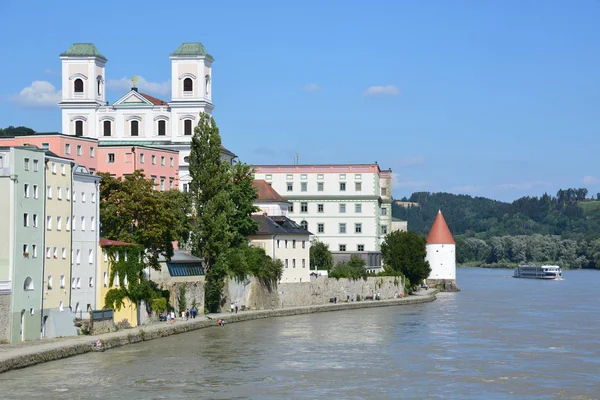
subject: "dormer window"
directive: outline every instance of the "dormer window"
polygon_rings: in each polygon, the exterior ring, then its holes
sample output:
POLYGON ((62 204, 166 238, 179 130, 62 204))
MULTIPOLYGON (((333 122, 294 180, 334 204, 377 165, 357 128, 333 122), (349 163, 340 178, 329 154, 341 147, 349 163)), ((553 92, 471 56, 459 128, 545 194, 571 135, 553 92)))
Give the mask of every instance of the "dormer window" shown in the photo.
POLYGON ((84 90, 83 80, 79 78, 78 78, 74 80, 74 90, 75 94, 83 94, 84 90))
POLYGON ((186 119, 188 120, 184 120, 184 135, 192 136, 192 120, 186 119))
POLYGON ((130 122, 130 132, 131 136, 138 136, 139 134, 139 121, 134 120, 130 122))
POLYGON ((186 92, 192 92, 193 90, 193 82, 191 78, 185 78, 183 82, 183 91, 186 92))
POLYGON ((79 120, 78 120, 76 121, 75 122, 75 135, 78 136, 83 136, 83 121, 79 120))

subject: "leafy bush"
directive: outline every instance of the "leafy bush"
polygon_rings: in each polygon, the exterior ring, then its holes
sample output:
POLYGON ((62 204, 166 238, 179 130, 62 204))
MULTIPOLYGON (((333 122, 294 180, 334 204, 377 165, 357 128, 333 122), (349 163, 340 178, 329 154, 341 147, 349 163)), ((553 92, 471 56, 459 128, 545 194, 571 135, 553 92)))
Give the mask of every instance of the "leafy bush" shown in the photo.
POLYGON ((343 278, 355 280, 362 279, 367 280, 367 272, 365 268, 366 264, 365 260, 355 255, 353 255, 351 259, 347 261, 342 261, 337 264, 329 273, 329 277, 337 279, 343 278))

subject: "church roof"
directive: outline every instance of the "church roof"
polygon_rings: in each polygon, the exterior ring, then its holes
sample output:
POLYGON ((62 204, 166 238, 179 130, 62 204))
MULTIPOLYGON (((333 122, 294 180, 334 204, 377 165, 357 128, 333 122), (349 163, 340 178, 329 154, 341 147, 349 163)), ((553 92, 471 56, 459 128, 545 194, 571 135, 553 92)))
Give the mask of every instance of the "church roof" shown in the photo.
POLYGON ((287 200, 285 199, 276 191, 264 180, 257 179, 253 181, 253 185, 257 192, 257 196, 256 202, 276 202, 287 203, 287 200))
POLYGON ((144 93, 138 92, 140 95, 150 102, 155 105, 167 105, 167 101, 161 100, 159 99, 144 93))
POLYGON ((169 55, 172 56, 207 56, 212 58, 208 53, 202 43, 198 42, 187 42, 181 44, 174 52, 169 55))
POLYGON ((93 43, 74 43, 69 49, 59 55, 62 57, 64 56, 67 57, 96 57, 101 59, 107 62, 107 60, 98 50, 93 43))
POLYGON ((440 210, 435 218, 432 226, 427 237, 427 244, 455 244, 453 237, 440 210))

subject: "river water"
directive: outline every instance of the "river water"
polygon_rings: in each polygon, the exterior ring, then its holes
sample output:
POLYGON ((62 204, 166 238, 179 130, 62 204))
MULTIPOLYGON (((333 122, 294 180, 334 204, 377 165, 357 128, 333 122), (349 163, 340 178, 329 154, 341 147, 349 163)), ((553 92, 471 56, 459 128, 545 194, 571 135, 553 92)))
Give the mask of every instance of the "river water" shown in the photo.
POLYGON ((355 310, 259 320, 210 328, 97 353, 93 353, 0 374, 0 398, 5 399, 315 399, 553 399, 600 399, 600 316, 597 285, 600 280, 600 271, 564 271, 564 281, 546 281, 512 278, 512 271, 472 268, 460 268, 457 280, 463 292, 440 294, 435 302, 421 305, 355 310))

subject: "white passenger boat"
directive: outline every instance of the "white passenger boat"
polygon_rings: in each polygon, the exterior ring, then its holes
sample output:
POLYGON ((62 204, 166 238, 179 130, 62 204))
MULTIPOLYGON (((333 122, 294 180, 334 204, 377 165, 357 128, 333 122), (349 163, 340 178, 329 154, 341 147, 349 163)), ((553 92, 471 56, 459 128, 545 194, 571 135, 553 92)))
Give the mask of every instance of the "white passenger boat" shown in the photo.
POLYGON ((545 279, 558 280, 562 279, 562 271, 561 267, 554 265, 520 265, 515 269, 514 273, 514 277, 517 278, 545 279))

